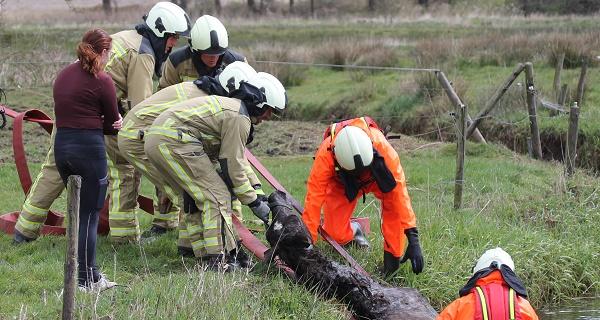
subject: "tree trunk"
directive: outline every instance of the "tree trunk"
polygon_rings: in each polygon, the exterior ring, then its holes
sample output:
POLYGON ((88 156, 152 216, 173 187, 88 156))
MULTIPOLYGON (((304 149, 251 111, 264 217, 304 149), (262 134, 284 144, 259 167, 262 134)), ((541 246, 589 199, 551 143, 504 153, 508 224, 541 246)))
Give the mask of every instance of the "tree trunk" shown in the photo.
POLYGON ((373 0, 368 0, 368 11, 373 12, 375 11, 375 7, 376 3, 375 2, 377 1, 373 0))
POLYGON ((384 287, 369 277, 350 267, 332 261, 312 246, 310 236, 300 217, 293 211, 284 192, 278 191, 269 195, 269 206, 272 211, 273 221, 266 233, 266 237, 271 247, 264 256, 269 259, 277 256, 289 267, 295 271, 297 281, 302 284, 309 290, 314 291, 327 297, 334 297, 346 304, 357 319, 371 319, 398 320, 402 319, 423 320, 433 320, 437 315, 435 311, 423 296, 415 288, 404 288, 384 287))
POLYGON ((289 11, 290 13, 294 13, 294 0, 290 0, 289 3, 289 11))
POLYGON ((112 13, 112 9, 111 0, 102 0, 102 4, 103 10, 106 15, 110 15, 112 13))
POLYGON ((176 4, 182 8, 183 10, 187 10, 189 0, 172 0, 171 2, 176 4))
POLYGON ((221 15, 222 9, 221 1, 219 0, 215 0, 215 8, 217 15, 221 15))
POLYGON ((418 4, 424 7, 428 7, 429 1, 427 0, 418 0, 418 4))
POLYGON ((255 0, 247 0, 247 6, 250 12, 256 13, 257 11, 255 0))

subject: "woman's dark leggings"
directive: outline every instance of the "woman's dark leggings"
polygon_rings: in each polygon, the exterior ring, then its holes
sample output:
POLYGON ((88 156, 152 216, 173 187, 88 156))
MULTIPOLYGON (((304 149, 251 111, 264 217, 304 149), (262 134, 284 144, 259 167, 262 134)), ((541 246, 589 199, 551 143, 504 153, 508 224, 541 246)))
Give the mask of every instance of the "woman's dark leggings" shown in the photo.
POLYGON ((78 283, 83 285, 98 281, 100 276, 96 263, 96 245, 99 210, 103 207, 108 183, 107 176, 107 164, 104 141, 102 130, 59 128, 57 130, 54 148, 57 168, 64 183, 67 184, 67 180, 70 175, 79 175, 82 179, 80 198, 78 251, 78 283))

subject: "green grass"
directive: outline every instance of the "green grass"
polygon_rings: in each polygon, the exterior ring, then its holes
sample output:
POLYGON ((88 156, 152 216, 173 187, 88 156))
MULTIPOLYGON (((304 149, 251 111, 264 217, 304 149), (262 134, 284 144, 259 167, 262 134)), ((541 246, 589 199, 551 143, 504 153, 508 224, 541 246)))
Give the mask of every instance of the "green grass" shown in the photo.
MULTIPOLYGON (((444 145, 401 154, 421 234, 427 265, 424 273, 416 277, 405 264, 396 278, 387 281, 396 286, 413 286, 421 290, 438 310, 457 296, 457 291, 469 277, 469 270, 483 250, 500 245, 512 254, 519 274, 529 288, 531 300, 537 307, 556 303, 569 298, 599 294, 600 272, 596 266, 600 249, 600 232, 597 188, 599 180, 582 172, 566 183, 558 163, 531 161, 502 147, 468 144, 464 209, 453 211, 454 145, 444 145)), ((180 260, 175 252, 175 233, 170 233, 167 237, 143 246, 112 247, 104 237, 99 240, 99 264, 110 277, 129 287, 111 291, 97 299, 78 295, 78 313, 83 318, 108 315, 114 318, 251 318, 290 319, 299 318, 338 319, 346 317, 345 310, 334 301, 324 301, 260 264, 252 273, 220 276, 200 271, 192 259, 180 260)), ((318 53, 320 48, 336 41, 361 41, 373 38, 387 40, 397 53, 400 66, 417 66, 415 49, 420 42, 432 39, 460 41, 482 36, 505 37, 517 31, 532 35, 559 32, 573 35, 596 30, 595 18, 565 17, 539 17, 528 19, 513 17, 474 17, 463 19, 408 19, 389 24, 372 22, 292 20, 285 23, 274 21, 227 25, 233 47, 250 51, 258 45, 284 48, 306 47, 318 53)), ((448 100, 436 87, 430 101, 420 86, 422 79, 413 73, 336 71, 328 68, 307 68, 301 84, 288 88, 290 103, 286 118, 327 122, 334 119, 358 115, 371 115, 379 122, 412 134, 419 134, 452 125, 448 100)), ((0 235, 0 273, 7 276, 0 277, 0 318, 12 318, 23 314, 37 318, 57 318, 59 311, 65 241, 59 237, 42 237, 38 242, 14 248, 8 236, 0 235)), ((21 26, 17 28, 6 27, 0 34, 0 56, 15 59, 61 60, 73 57, 72 49, 86 27, 57 27, 21 26)), ((434 65, 443 68, 474 116, 513 68, 512 63, 506 65, 474 56, 465 56, 457 61, 436 61, 434 65)), ((529 131, 525 105, 518 100, 519 92, 513 90, 501 103, 493 119, 486 120, 482 130, 488 141, 502 141, 521 151, 529 131)), ((600 112, 599 76, 594 67, 589 73, 586 101, 581 110, 579 157, 584 165, 595 167, 600 149, 600 128, 595 120, 600 112)), ((19 210, 23 198, 10 153, 10 130, 0 130, 0 162, 1 208, 5 212, 19 210)), ((264 158, 265 164, 298 199, 303 199, 305 184, 312 159, 307 156, 264 158)), ((356 214, 370 217, 372 250, 365 252, 350 250, 359 263, 376 276, 382 261, 382 239, 379 231, 378 204, 368 197, 365 204, 360 204, 356 214)), ((7 90, 8 105, 18 110, 38 108, 52 115, 52 91, 46 83, 43 87, 7 90)), ((48 137, 37 125, 27 124, 25 128, 25 144, 34 177, 47 151, 48 137)), ((543 97, 550 98, 554 70, 544 55, 534 58, 537 87, 543 97)), ((567 115, 551 118, 540 108, 539 124, 543 135, 553 138, 561 137, 566 130, 567 115)), ((277 131, 264 133, 261 150, 277 148, 282 144, 268 137, 275 136, 283 140, 294 140, 304 134, 299 130, 279 137, 277 131)), ((563 80, 574 93, 579 70, 563 70, 563 80)), ((454 133, 451 128, 433 138, 451 139, 454 133)), ((52 208, 63 211, 66 201, 61 197, 52 208)), ((148 228, 150 215, 140 214, 143 226, 148 228)), ((286 131, 285 123, 278 123, 268 128, 286 131)), ((143 192, 150 195, 151 187, 145 183, 143 192)), ((335 256, 322 242, 318 247, 335 256)), ((112 24, 107 30, 114 32, 120 29, 112 24)), ((306 154, 312 150, 304 145, 306 154)))
MULTIPOLYGON (((454 145, 449 145, 405 153, 400 156, 409 182, 409 191, 417 217, 426 261, 425 273, 416 276, 411 273, 408 265, 403 265, 397 276, 387 282, 397 286, 412 286, 418 288, 438 310, 455 297, 457 291, 469 277, 469 271, 477 257, 488 248, 501 245, 514 257, 517 270, 529 289, 531 301, 538 307, 571 298, 598 294, 600 277, 596 264, 600 250, 600 233, 597 186, 598 180, 581 173, 565 184, 560 166, 529 160, 500 147, 468 144, 464 209, 453 210, 454 145)), ((98 299, 77 295, 78 311, 82 318, 107 315, 149 318, 164 317, 186 318, 199 316, 218 319, 255 317, 273 319, 311 318, 338 319, 345 317, 343 308, 333 301, 324 301, 262 265, 249 273, 220 276, 199 270, 192 259, 181 260, 175 253, 175 234, 171 233, 166 237, 145 245, 112 247, 106 238, 100 238, 98 249, 99 266, 113 279, 126 286, 107 292, 98 299)), ((0 273, 11 277, 0 277, 0 291, 4 297, 0 302, 0 317, 12 317, 24 312, 37 318, 54 318, 59 314, 65 241, 60 237, 44 237, 33 243, 17 247, 11 246, 9 236, 0 235, 0 273)), ((275 157, 263 159, 265 164, 298 199, 303 199, 305 182, 312 161, 310 157, 275 157)), ((377 278, 382 259, 382 239, 379 230, 378 203, 370 197, 357 210, 358 215, 370 217, 372 232, 369 236, 373 248, 366 252, 351 249, 358 262, 377 278)), ((5 211, 18 210, 23 198, 13 165, 0 165, 0 184, 8 187, 0 200, 0 205, 5 211)), ((338 259, 324 244, 320 242, 319 247, 338 259)), ((143 214, 143 223, 147 227, 149 216, 143 214)), ((59 201, 56 208, 64 207, 64 201, 59 201)), ((145 193, 151 189, 146 184, 145 193)))

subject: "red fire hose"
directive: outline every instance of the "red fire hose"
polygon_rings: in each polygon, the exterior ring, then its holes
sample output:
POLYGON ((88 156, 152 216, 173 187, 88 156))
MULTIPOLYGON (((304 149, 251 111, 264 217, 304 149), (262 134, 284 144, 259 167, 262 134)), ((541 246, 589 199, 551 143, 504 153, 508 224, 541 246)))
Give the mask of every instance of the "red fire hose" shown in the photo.
MULTIPOLYGON (((17 112, 0 103, 0 109, 9 117, 14 118, 13 126, 12 141, 15 164, 23 192, 27 195, 32 185, 32 181, 27 162, 23 139, 23 121, 37 123, 50 134, 52 131, 54 123, 50 117, 40 110, 34 109, 23 112, 17 112)), ((65 229, 62 225, 64 217, 61 213, 50 210, 44 225, 41 230, 41 234, 65 235, 65 229)), ((20 212, 17 211, 4 214, 0 216, 0 230, 8 234, 12 234, 20 212)), ((98 233, 105 235, 109 233, 108 214, 108 199, 106 199, 103 209, 100 212, 100 216, 98 228, 98 233)), ((140 208, 149 213, 153 213, 153 209, 152 200, 140 195, 138 201, 140 208)))
MULTIPOLYGON (((15 164, 23 192, 27 195, 32 185, 32 181, 27 162, 23 139, 23 122, 25 121, 37 123, 50 134, 53 128, 54 123, 50 117, 40 110, 34 109, 23 112, 18 112, 0 104, 0 110, 9 117, 14 118, 13 129, 13 148, 15 164)), ((297 212, 301 214, 303 210, 302 205, 290 195, 284 187, 270 173, 250 151, 246 150, 246 156, 251 165, 277 190, 282 191, 288 194, 293 206, 297 212)), ((244 245, 260 259, 264 260, 264 253, 267 249, 240 221, 234 218, 234 225, 242 240, 244 245)), ((66 229, 62 226, 64 215, 50 210, 45 223, 41 230, 42 234, 64 235, 66 229)), ((323 229, 319 227, 319 232, 325 241, 331 245, 340 255, 346 259, 353 268, 366 275, 366 271, 352 258, 350 254, 326 233, 323 229)), ((12 234, 20 212, 10 212, 0 216, 0 230, 8 234, 12 234)), ((108 214, 108 197, 100 214, 100 219, 97 233, 105 235, 109 233, 108 214)), ((140 195, 137 199, 141 209, 149 213, 153 214, 153 204, 151 199, 140 195)), ((359 220, 365 231, 369 231, 368 219, 359 220)), ((293 271, 280 263, 275 261, 287 273, 293 276, 293 271)))
MULTIPOLYGON (((277 180, 260 162, 250 151, 246 149, 245 154, 249 162, 276 190, 286 193, 291 202, 291 204, 300 215, 303 211, 304 210, 302 206, 277 180)), ((352 257, 348 252, 333 239, 329 236, 325 230, 319 227, 319 233, 327 243, 331 245, 350 265, 352 267, 361 273, 368 276, 368 274, 352 257)), ((363 230, 368 231, 368 220, 360 219, 358 221, 363 226, 363 230)))

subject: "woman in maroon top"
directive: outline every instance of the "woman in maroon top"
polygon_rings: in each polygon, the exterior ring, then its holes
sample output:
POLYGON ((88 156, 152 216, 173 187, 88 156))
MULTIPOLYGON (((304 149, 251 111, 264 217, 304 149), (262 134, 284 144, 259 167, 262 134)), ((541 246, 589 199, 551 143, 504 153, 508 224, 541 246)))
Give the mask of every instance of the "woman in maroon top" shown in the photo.
POLYGON ((63 69, 58 75, 53 86, 53 92, 57 128, 54 148, 57 168, 65 184, 69 175, 78 175, 82 177, 80 201, 78 249, 78 283, 81 291, 99 291, 113 287, 115 283, 110 281, 100 273, 96 264, 96 241, 99 210, 103 207, 108 183, 107 176, 107 163, 104 140, 104 134, 113 135, 121 128, 122 120, 118 112, 115 88, 111 77, 103 71, 110 53, 112 40, 103 29, 93 29, 86 32, 78 46, 77 53, 79 60, 63 69))

